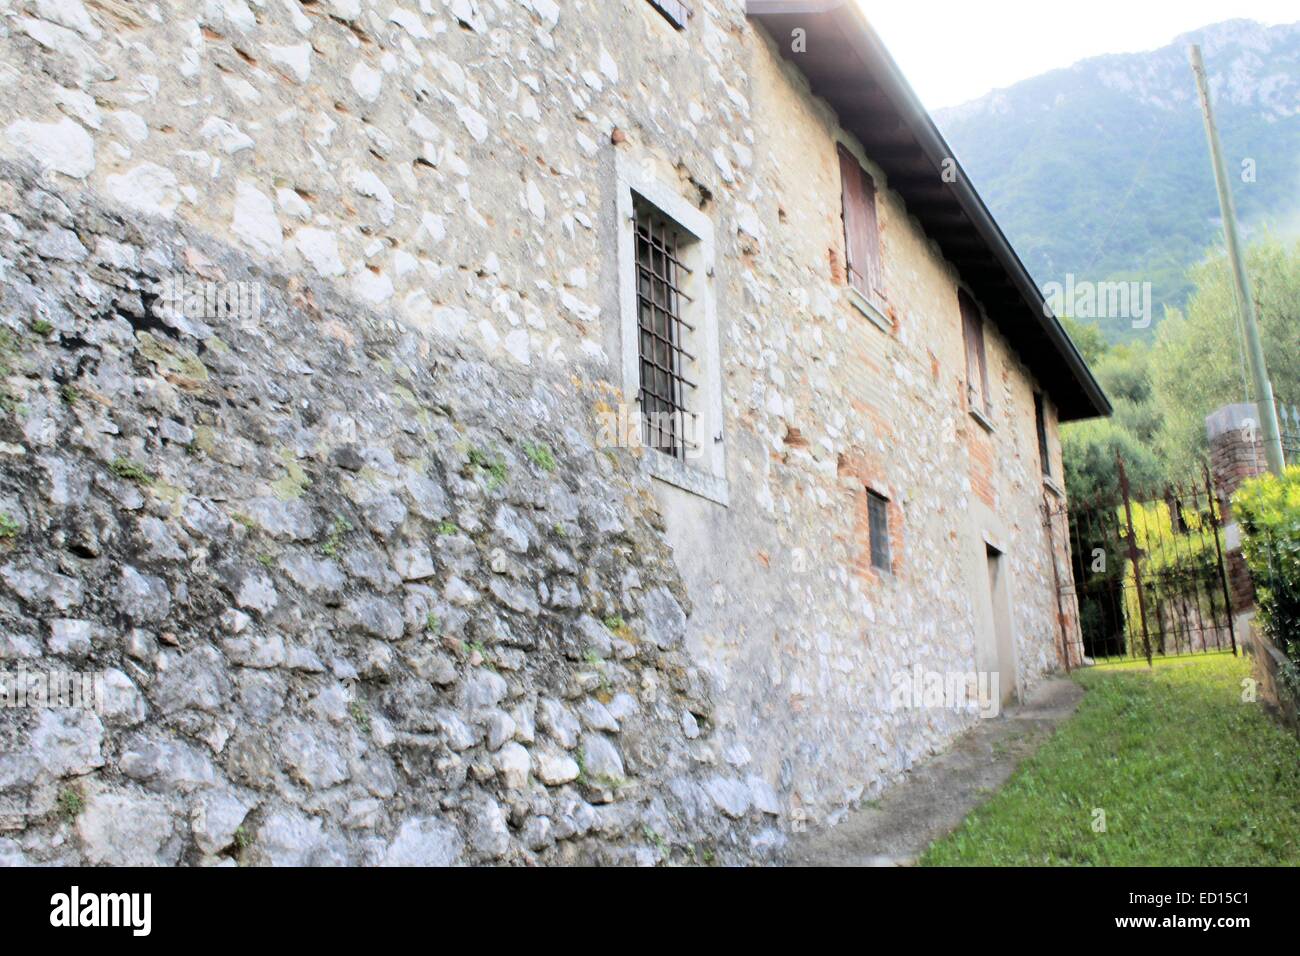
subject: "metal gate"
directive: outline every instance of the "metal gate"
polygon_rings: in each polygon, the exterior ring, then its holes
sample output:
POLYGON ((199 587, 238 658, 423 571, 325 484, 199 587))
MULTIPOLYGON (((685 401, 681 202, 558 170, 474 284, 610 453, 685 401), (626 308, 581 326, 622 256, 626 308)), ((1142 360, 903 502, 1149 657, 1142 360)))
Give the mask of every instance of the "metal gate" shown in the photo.
POLYGON ((1089 501, 1075 501, 1046 515, 1053 528, 1068 527, 1073 573, 1073 591, 1077 597, 1083 654, 1095 660, 1122 658, 1136 659, 1220 651, 1238 653, 1229 597, 1222 512, 1207 469, 1199 478, 1149 492, 1131 489, 1122 460, 1118 459, 1118 487, 1089 501))
POLYGON ((1287 464, 1292 465, 1300 464, 1300 406, 1286 404, 1278 402, 1276 407, 1279 423, 1280 437, 1287 464))

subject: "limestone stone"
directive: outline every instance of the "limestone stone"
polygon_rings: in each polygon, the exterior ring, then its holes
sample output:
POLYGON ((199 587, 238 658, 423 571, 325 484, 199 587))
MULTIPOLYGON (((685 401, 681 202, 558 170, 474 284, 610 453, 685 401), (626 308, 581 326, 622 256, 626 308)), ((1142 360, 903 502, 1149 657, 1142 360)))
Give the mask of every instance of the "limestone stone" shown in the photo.
POLYGON ((93 621, 62 618, 51 621, 49 638, 47 644, 51 653, 59 655, 85 655, 91 650, 94 625, 93 621))
POLYGON ((542 698, 538 704, 538 725, 565 749, 572 749, 577 746, 581 727, 579 721, 563 703, 552 698, 542 698))
POLYGON ((153 688, 153 699, 164 714, 189 709, 210 713, 217 713, 225 708, 233 691, 233 686, 219 652, 209 646, 201 646, 187 652, 158 676, 153 688))
POLYGON ((342 855, 328 844, 322 821, 296 810, 282 809, 269 814, 259 825, 253 838, 254 857, 272 866, 307 866, 338 865, 344 862, 342 855))
POLYGON ((66 117, 52 123, 18 120, 11 123, 5 128, 5 138, 16 148, 43 167, 76 179, 85 179, 96 167, 94 140, 81 125, 66 117))
POLYGON ((589 733, 582 737, 582 750, 584 758, 584 770, 591 780, 600 786, 616 785, 624 781, 625 773, 622 757, 613 742, 603 734, 589 733))
POLYGON ((128 866, 174 865, 179 858, 180 842, 176 833, 177 822, 175 810, 161 797, 147 794, 106 792, 92 795, 76 818, 76 829, 87 861, 94 865, 128 866))
POLYGON ((106 183, 108 191, 116 201, 133 210, 148 215, 170 218, 181 200, 181 196, 176 176, 171 170, 150 161, 137 165, 124 173, 107 177, 106 183))
POLYGON ((510 832, 507 824, 505 810, 492 798, 485 798, 471 803, 467 809, 468 824, 467 828, 469 843, 474 850, 490 859, 499 859, 505 855, 510 845, 510 832))
POLYGON ((41 710, 28 738, 28 750, 49 775, 59 777, 84 775, 104 765, 103 749, 104 729, 100 718, 92 712, 67 708, 46 708, 41 710))
POLYGON ((170 595, 165 581, 154 575, 143 574, 134 568, 127 566, 122 569, 117 594, 117 603, 123 613, 138 623, 158 622, 165 619, 170 609, 170 595))
POLYGON ((592 729, 617 733, 620 728, 618 722, 608 708, 598 700, 588 698, 581 703, 578 708, 580 718, 584 725, 592 729))
POLYGON ((231 788, 202 792, 194 802, 190 817, 191 831, 198 847, 205 853, 214 854, 222 852, 234 843, 237 829, 241 826, 254 805, 253 801, 243 798, 231 788))
POLYGON ((644 607, 647 629, 647 639, 660 648, 670 648, 676 646, 684 639, 686 630, 686 615, 679 603, 666 588, 656 588, 646 595, 644 607))
POLYGON ((751 805, 751 796, 749 788, 741 781, 732 778, 716 777, 704 783, 705 790, 722 812, 733 818, 742 818, 748 811, 751 805))
POLYGON ((255 252, 265 256, 279 256, 283 248, 283 233, 272 199, 250 182, 241 179, 237 184, 231 230, 233 234, 255 252))
POLYGON ((495 765, 504 785, 511 790, 523 789, 526 785, 531 767, 531 758, 528 751, 519 743, 509 742, 501 747, 494 758, 495 765))
POLYGON ((322 729, 314 728, 306 723, 298 723, 286 729, 280 740, 280 748, 285 762, 293 776, 302 784, 312 789, 323 789, 342 783, 350 776, 346 758, 338 741, 322 729))
POLYGON ((459 861, 464 848, 464 841, 454 826, 447 822, 433 817, 415 817, 404 822, 385 852, 383 863, 387 866, 445 867, 453 865, 459 861))
POLYGON ((148 706, 144 696, 136 685, 126 673, 117 668, 108 668, 100 675, 101 701, 99 714, 104 721, 114 726, 129 727, 136 726, 144 721, 148 713, 148 706))
POLYGON ((558 786, 576 780, 580 773, 580 768, 577 762, 571 757, 561 752, 543 750, 535 754, 535 769, 538 779, 549 786, 558 786))

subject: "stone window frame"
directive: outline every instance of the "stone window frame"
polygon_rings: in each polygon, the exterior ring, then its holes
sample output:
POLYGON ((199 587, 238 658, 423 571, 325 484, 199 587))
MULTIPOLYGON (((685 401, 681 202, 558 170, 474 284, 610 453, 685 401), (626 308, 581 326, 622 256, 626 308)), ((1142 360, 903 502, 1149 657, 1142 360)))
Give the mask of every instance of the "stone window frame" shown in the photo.
POLYGON ((615 155, 618 280, 621 364, 625 407, 634 409, 639 436, 641 419, 640 390, 640 364, 635 235, 636 200, 653 207, 693 240, 682 255, 692 271, 691 293, 695 300, 688 317, 695 328, 691 341, 697 359, 692 370, 698 386, 695 403, 690 410, 697 416, 699 453, 695 459, 682 461, 642 443, 639 453, 645 470, 655 479, 725 507, 729 504, 729 488, 726 472, 720 348, 715 285, 716 244, 712 219, 655 174, 652 158, 622 147, 615 155))

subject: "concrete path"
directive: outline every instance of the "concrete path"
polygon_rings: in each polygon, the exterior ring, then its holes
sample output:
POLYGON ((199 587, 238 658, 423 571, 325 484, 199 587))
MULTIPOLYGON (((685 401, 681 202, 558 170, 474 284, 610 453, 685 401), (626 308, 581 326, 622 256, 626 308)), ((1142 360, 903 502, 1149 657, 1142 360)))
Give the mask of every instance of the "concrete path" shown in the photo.
POLYGON ((1040 683, 1028 696, 1024 704, 1009 709, 999 718, 981 721, 955 741, 950 749, 917 765, 873 803, 847 815, 837 826, 794 836, 788 847, 788 864, 800 866, 911 866, 934 840, 954 830, 970 812, 988 800, 1022 762, 1049 738, 1058 724, 1073 714, 1084 692, 1067 678, 1051 678, 1040 683))

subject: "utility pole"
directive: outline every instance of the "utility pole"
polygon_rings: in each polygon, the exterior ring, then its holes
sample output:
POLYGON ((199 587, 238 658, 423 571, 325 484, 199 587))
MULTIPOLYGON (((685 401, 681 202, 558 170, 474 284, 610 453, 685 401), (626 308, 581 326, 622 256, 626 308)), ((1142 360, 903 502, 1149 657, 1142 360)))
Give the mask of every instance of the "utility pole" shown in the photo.
POLYGON ((1218 190, 1228 255, 1233 268, 1236 297, 1245 333, 1245 345, 1254 385, 1266 458, 1270 472, 1281 476, 1284 465, 1277 414, 1256 319, 1255 307, 1243 254, 1238 240, 1236 212, 1212 106, 1208 81, 1199 45, 1193 44, 1188 51, 1197 86, 1218 190))

